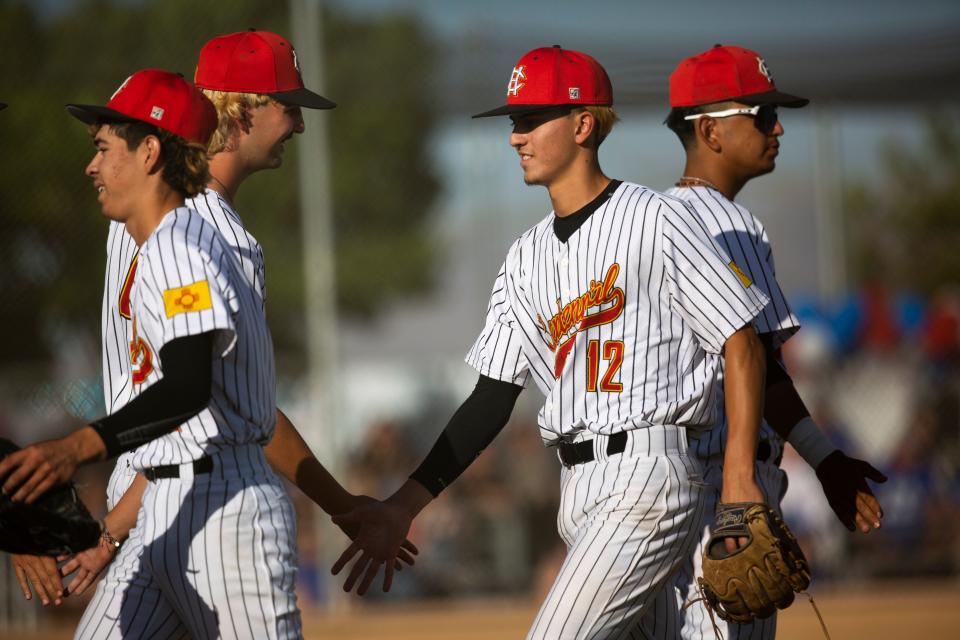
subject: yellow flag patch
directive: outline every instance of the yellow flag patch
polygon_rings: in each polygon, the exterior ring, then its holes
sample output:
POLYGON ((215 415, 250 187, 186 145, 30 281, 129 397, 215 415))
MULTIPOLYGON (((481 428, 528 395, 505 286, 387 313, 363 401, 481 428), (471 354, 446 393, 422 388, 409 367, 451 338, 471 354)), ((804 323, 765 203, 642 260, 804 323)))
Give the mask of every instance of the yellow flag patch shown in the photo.
POLYGON ((164 291, 164 301, 167 318, 170 318, 180 313, 205 310, 213 307, 207 280, 203 280, 192 284, 164 291))
POLYGON ((745 288, 749 288, 753 283, 752 281, 738 265, 734 261, 730 261, 728 265, 732 271, 736 274, 745 288))

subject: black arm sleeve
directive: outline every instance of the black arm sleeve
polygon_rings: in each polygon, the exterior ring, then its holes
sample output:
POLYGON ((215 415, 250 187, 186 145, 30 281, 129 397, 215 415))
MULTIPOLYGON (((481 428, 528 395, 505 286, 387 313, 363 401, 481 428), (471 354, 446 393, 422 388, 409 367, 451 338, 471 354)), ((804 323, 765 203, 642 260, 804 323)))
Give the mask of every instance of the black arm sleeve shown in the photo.
POLYGON ((493 440, 506 424, 523 387, 510 383, 500 381, 481 375, 474 390, 454 414, 429 453, 410 478, 420 483, 435 497, 459 476, 493 440))
POLYGON ((204 409, 211 399, 212 376, 211 358, 213 343, 213 332, 174 339, 162 347, 159 354, 163 367, 164 377, 116 412, 91 424, 106 445, 108 459, 135 448, 169 432, 204 409))
POLYGON ((781 358, 780 350, 773 347, 771 334, 764 334, 759 337, 764 345, 767 360, 766 371, 767 369, 764 409, 764 418, 767 422, 783 439, 787 439, 790 432, 798 422, 809 415, 809 411, 797 392, 793 382, 785 368, 781 358))

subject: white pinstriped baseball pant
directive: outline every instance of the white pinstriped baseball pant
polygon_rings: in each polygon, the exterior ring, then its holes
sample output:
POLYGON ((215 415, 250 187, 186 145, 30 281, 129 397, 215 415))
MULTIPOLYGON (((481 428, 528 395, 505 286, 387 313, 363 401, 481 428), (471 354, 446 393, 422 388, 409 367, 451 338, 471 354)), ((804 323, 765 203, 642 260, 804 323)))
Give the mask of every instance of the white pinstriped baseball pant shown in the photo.
MULTIPOLYGON (((705 519, 700 529, 701 534, 696 546, 683 563, 673 580, 674 589, 664 589, 650 610, 644 617, 635 637, 647 640, 660 640, 664 638, 681 638, 685 640, 710 640, 716 637, 707 608, 701 600, 684 609, 685 605, 699 597, 695 577, 702 575, 702 554, 710 535, 722 483, 722 458, 712 458, 704 464, 704 478, 709 486, 706 496, 705 519)), ((755 462, 755 477, 769 506, 780 514, 780 502, 787 489, 787 476, 779 467, 771 462, 759 462, 755 462)), ((716 617, 716 621, 726 640, 773 640, 776 635, 776 612, 773 616, 747 624, 728 623, 716 617)))
POLYGON ((674 426, 653 426, 629 431, 626 449, 622 454, 606 455, 607 436, 578 436, 578 440, 594 438, 594 461, 563 468, 558 529, 568 548, 567 557, 527 636, 528 640, 594 639, 601 640, 627 638, 696 542, 706 497, 698 463, 688 456, 685 429, 674 426))
POLYGON ((120 638, 302 638, 300 615, 296 605, 296 523, 292 506, 282 485, 267 464, 260 446, 250 445, 214 457, 214 471, 191 478, 161 479, 148 483, 136 526, 99 584, 76 630, 75 639, 102 640, 120 638))

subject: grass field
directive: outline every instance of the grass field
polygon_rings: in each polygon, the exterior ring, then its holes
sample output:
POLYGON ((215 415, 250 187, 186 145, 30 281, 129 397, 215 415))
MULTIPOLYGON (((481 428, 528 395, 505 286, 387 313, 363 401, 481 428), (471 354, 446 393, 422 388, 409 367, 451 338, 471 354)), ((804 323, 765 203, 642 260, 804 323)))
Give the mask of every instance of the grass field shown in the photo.
MULTIPOLYGON (((348 640, 477 640, 522 638, 536 611, 536 602, 498 601, 443 601, 431 603, 401 604, 352 605, 339 612, 304 611, 305 638, 348 640)), ((815 596, 833 640, 932 640, 956 638, 960 623, 960 581, 945 582, 903 582, 866 585, 835 590, 821 590, 815 596)), ((780 614, 778 640, 814 640, 823 636, 813 610, 802 595, 790 609, 780 614)), ((72 637, 72 625, 36 632, 12 631, 3 635, 21 640, 64 640, 72 637)))

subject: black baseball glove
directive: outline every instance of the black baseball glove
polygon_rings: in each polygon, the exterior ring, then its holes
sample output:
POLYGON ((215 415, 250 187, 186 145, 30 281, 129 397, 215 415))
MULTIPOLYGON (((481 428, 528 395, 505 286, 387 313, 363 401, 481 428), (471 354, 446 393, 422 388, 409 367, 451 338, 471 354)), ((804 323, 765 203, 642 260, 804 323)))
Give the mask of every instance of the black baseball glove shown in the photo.
MULTIPOLYGON (((75 553, 97 545, 101 530, 99 523, 93 519, 71 483, 51 489, 32 504, 12 501, 6 493, 0 492, 0 550, 18 554, 57 556, 75 553)), ((19 449, 17 445, 0 437, 0 460, 19 449)))

